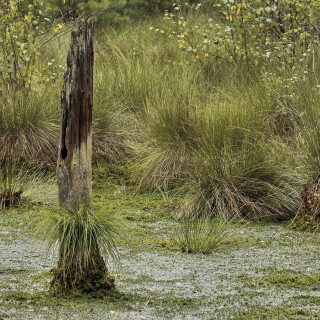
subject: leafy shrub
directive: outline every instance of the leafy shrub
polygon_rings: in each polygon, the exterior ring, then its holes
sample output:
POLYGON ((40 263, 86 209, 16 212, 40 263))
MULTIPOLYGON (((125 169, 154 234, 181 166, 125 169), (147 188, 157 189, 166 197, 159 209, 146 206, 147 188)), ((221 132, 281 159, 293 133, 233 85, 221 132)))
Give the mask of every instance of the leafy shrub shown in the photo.
POLYGON ((0 3, 0 46, 2 53, 0 57, 0 94, 4 89, 8 92, 12 90, 17 90, 30 89, 34 81, 39 82, 40 79, 44 80, 48 79, 48 73, 53 80, 53 75, 50 71, 48 65, 39 65, 38 62, 41 52, 40 48, 45 42, 54 37, 63 27, 61 24, 56 25, 43 15, 41 8, 42 2, 38 0, 28 1, 24 2, 24 0, 16 1, 6 1, 2 0, 0 3))
POLYGON ((166 29, 168 36, 177 40, 179 47, 189 53, 191 59, 195 61, 202 61, 208 59, 212 62, 219 63, 229 63, 235 65, 245 65, 248 71, 253 68, 257 68, 263 71, 269 66, 284 70, 293 66, 296 60, 306 63, 313 54, 317 54, 319 45, 318 33, 320 1, 294 1, 290 0, 280 1, 266 0, 262 6, 261 1, 227 0, 211 1, 213 7, 211 16, 191 12, 192 10, 201 11, 201 3, 191 6, 187 15, 179 3, 175 5, 174 11, 165 13, 165 19, 171 22, 166 29))

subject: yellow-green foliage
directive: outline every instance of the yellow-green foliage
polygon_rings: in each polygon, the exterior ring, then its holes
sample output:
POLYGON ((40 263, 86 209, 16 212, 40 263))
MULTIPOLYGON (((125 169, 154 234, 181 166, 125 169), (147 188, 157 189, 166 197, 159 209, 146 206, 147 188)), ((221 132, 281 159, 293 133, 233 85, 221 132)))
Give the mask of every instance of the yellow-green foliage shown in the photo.
POLYGON ((278 68, 284 70, 295 65, 297 59, 306 66, 308 59, 318 50, 319 40, 317 33, 317 27, 320 18, 319 11, 320 1, 298 1, 288 0, 280 1, 266 0, 262 5, 260 0, 219 0, 217 1, 209 1, 205 9, 210 11, 210 15, 202 14, 207 11, 202 10, 202 2, 192 5, 187 5, 188 11, 176 2, 173 12, 165 13, 165 20, 172 22, 164 29, 170 38, 176 38, 180 49, 187 51, 194 61, 202 61, 207 59, 217 64, 226 62, 235 65, 244 64, 248 72, 252 68, 257 68, 263 71, 271 65, 274 71, 278 68))
POLYGON ((39 0, 26 1, 22 0, 16 1, 6 1, 2 0, 0 3, 0 46, 2 53, 0 57, 0 94, 5 90, 9 91, 22 90, 28 88, 36 87, 36 83, 40 80, 52 80, 56 78, 50 67, 53 62, 43 65, 38 64, 41 54, 41 46, 64 26, 61 23, 56 25, 44 16, 42 9, 43 2, 39 0))

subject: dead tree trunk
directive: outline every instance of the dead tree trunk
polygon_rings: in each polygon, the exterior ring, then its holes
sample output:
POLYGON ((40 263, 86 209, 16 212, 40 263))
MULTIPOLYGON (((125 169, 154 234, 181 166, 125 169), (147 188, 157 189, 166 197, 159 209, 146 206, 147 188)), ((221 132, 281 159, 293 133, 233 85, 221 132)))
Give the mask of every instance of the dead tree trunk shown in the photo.
POLYGON ((69 210, 81 205, 89 208, 92 196, 92 170, 91 166, 92 150, 92 115, 93 93, 93 74, 94 52, 94 22, 92 19, 81 24, 77 31, 72 32, 71 37, 71 44, 67 59, 67 69, 64 79, 64 84, 61 94, 61 113, 60 152, 58 160, 57 179, 58 179, 59 197, 60 204, 64 206, 69 210))
POLYGON ((113 280, 109 275, 105 262, 100 252, 96 230, 92 230, 84 221, 91 213, 90 208, 92 197, 92 120, 93 86, 94 40, 94 20, 90 19, 81 23, 78 29, 71 34, 71 44, 67 59, 67 70, 64 77, 64 83, 61 94, 61 117, 60 148, 58 160, 57 175, 60 205, 69 210, 71 225, 64 221, 60 226, 60 243, 57 268, 53 269, 53 278, 50 284, 54 293, 69 293, 75 291, 97 294, 103 294, 114 286, 113 280), (81 219, 76 218, 80 215, 81 219))
POLYGON ((293 222, 293 226, 301 230, 307 230, 314 231, 320 229, 320 175, 316 175, 307 183, 304 187, 301 193, 302 203, 300 208, 293 222))

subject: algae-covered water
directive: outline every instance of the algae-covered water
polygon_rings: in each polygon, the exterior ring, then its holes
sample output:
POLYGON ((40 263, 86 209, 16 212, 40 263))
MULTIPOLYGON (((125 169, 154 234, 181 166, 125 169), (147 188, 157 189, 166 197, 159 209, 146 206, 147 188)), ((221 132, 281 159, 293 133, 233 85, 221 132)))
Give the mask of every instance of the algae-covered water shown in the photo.
POLYGON ((47 255, 45 247, 34 235, 37 226, 48 213, 52 205, 41 202, 33 202, 22 208, 0 212, 0 319, 187 319, 320 319, 320 276, 319 253, 320 237, 316 234, 296 231, 289 228, 289 223, 239 223, 236 228, 216 251, 210 254, 188 254, 174 250, 168 245, 177 223, 172 214, 174 200, 159 193, 148 194, 129 188, 109 186, 105 189, 100 187, 95 189, 95 201, 97 208, 106 205, 109 211, 118 210, 123 221, 122 236, 118 241, 121 263, 120 267, 115 275, 117 291, 101 300, 83 296, 77 297, 52 297, 47 292, 50 279, 50 271, 56 260, 54 251, 47 255))

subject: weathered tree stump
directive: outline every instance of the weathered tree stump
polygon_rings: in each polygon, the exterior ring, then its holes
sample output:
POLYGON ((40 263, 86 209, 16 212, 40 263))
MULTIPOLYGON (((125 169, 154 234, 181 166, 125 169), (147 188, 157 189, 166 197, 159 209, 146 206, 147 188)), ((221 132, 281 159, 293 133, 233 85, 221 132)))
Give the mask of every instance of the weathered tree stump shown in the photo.
POLYGON ((320 175, 313 178, 306 184, 301 192, 302 204, 293 222, 293 226, 301 230, 310 230, 314 231, 320 229, 320 175))
POLYGON ((72 32, 70 48, 67 59, 67 70, 64 77, 64 84, 61 93, 61 113, 60 150, 57 173, 60 204, 64 206, 68 209, 73 209, 80 204, 89 207, 92 196, 92 170, 91 166, 92 150, 92 116, 93 94, 93 75, 94 53, 94 21, 90 20, 81 24, 77 31, 72 32))
POLYGON ((72 32, 70 48, 67 59, 67 70, 64 77, 64 83, 61 93, 61 114, 60 149, 58 158, 57 175, 60 206, 66 209, 71 218, 75 218, 77 229, 73 237, 72 232, 70 237, 64 236, 72 229, 65 225, 61 225, 61 233, 58 265, 53 271, 52 290, 57 293, 84 292, 98 294, 114 287, 113 280, 109 275, 105 262, 100 252, 96 234, 93 230, 88 246, 78 242, 79 234, 86 232, 86 240, 91 230, 87 226, 81 225, 81 219, 76 220, 79 216, 91 214, 90 208, 92 197, 92 121, 93 87, 94 41, 94 27, 95 23, 92 18, 87 21, 83 21, 76 31, 72 32))

